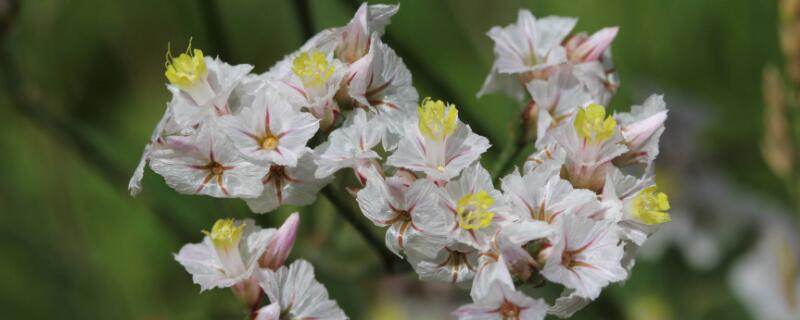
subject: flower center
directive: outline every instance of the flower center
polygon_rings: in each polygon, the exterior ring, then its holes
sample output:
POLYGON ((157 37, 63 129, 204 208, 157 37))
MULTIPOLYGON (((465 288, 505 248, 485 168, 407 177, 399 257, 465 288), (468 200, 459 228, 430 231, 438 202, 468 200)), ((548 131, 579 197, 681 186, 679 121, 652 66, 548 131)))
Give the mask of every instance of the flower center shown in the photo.
POLYGON ((167 52, 165 66, 166 68, 165 75, 169 82, 182 89, 189 89, 195 86, 200 80, 206 76, 207 70, 203 54, 200 49, 191 49, 191 39, 189 45, 185 53, 181 53, 178 57, 173 57, 169 48, 167 52))
POLYGON ((670 209, 667 195, 665 193, 657 191, 657 186, 653 185, 642 190, 633 200, 633 215, 644 223, 650 225, 659 224, 671 221, 671 217, 666 211, 670 209))
POLYGON ((316 87, 325 84, 334 72, 335 68, 329 61, 327 55, 318 51, 312 51, 310 52, 304 52, 298 55, 293 61, 292 71, 299 77, 300 77, 306 87, 316 87))
POLYGON ((606 112, 605 107, 597 104, 591 104, 585 108, 579 108, 575 119, 574 126, 579 136, 593 143, 600 143, 612 137, 616 126, 616 120, 611 116, 606 116, 606 112))
POLYGON ((431 139, 438 140, 442 140, 454 132, 457 124, 458 114, 457 106, 450 104, 446 105, 443 101, 439 100, 434 101, 429 98, 425 98, 418 109, 419 117, 419 129, 423 135, 431 139))
POLYGON ((267 150, 269 151, 274 150, 278 147, 279 138, 271 134, 269 134, 261 140, 260 145, 262 149, 267 150))
POLYGON ((211 233, 205 230, 201 231, 210 238, 216 248, 226 252, 232 248, 236 248, 238 245, 241 238, 244 227, 244 224, 237 226, 232 218, 225 219, 220 219, 216 221, 212 228, 211 233))
POLYGON ((504 300, 499 309, 501 315, 503 320, 516 320, 520 319, 520 315, 521 309, 516 305, 507 300, 504 300))
POLYGON ((491 223, 494 213, 487 210, 492 206, 494 199, 485 191, 478 191, 480 192, 465 195, 457 201, 456 211, 458 218, 459 227, 466 230, 478 230, 486 227, 491 223))
POLYGON ((213 162, 211 165, 211 172, 215 175, 220 175, 224 173, 225 169, 223 165, 217 162, 213 162))

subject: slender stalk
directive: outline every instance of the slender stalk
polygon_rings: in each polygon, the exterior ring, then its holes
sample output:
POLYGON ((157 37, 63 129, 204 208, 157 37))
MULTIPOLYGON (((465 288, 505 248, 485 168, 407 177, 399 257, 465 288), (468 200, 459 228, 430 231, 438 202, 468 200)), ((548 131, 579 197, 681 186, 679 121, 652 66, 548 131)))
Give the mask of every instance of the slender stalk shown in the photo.
MULTIPOLYGON (((23 86, 23 80, 13 58, 13 54, 4 40, 0 45, 0 82, 10 101, 11 108, 19 114, 38 126, 55 140, 61 141, 63 145, 74 146, 77 155, 97 172, 112 186, 122 186, 118 191, 128 195, 126 187, 128 176, 126 172, 98 150, 93 141, 79 123, 68 118, 59 117, 49 113, 47 107, 34 102, 26 95, 23 86)), ((194 232, 190 232, 182 227, 183 223, 174 219, 167 208, 151 204, 150 208, 165 227, 182 242, 188 241, 194 237, 194 232)))
POLYGON ((310 39, 314 35, 313 30, 313 25, 311 13, 308 0, 295 0, 291 1, 294 6, 295 10, 301 29, 302 35, 305 40, 310 39))
POLYGON ((207 35, 211 46, 215 49, 218 55, 229 61, 235 61, 226 37, 224 27, 221 16, 219 7, 215 0, 202 0, 199 4, 201 13, 206 23, 205 23, 207 35))
POLYGON ((379 257, 383 266, 386 271, 393 271, 394 262, 397 258, 386 249, 384 244, 356 214, 348 203, 331 184, 322 189, 322 193, 326 198, 335 208, 338 214, 348 222, 361 236, 379 257))
POLYGON ((251 307, 250 312, 250 318, 251 320, 255 320, 257 317, 259 308, 261 304, 261 302, 264 296, 264 291, 260 290, 257 298, 255 302, 251 307))
POLYGON ((500 179, 510 168, 515 162, 514 162, 519 156, 525 148, 525 143, 514 139, 515 141, 510 142, 504 147, 495 163, 491 172, 495 182, 496 184, 500 179))

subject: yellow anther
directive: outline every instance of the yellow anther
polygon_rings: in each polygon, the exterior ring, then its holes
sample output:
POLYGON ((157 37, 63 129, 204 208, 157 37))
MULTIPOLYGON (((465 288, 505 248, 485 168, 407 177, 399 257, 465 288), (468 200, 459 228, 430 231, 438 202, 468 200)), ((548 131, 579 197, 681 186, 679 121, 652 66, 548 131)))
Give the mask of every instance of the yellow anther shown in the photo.
POLYGON ((423 135, 431 139, 438 140, 442 140, 454 132, 457 124, 458 116, 458 111, 456 106, 452 104, 446 105, 442 100, 433 100, 429 98, 425 98, 418 109, 419 117, 419 128, 423 135))
POLYGON ((172 57, 169 46, 166 55, 165 67, 166 67, 165 75, 169 82, 182 89, 189 89, 196 85, 206 75, 207 71, 203 54, 200 49, 191 49, 191 38, 189 45, 185 53, 181 53, 177 58, 172 57))
POLYGON ((215 247, 226 251, 230 249, 238 246, 245 225, 243 224, 236 226, 234 220, 230 218, 225 219, 220 219, 216 221, 212 228, 211 233, 205 230, 201 231, 211 239, 215 247))
POLYGON ((642 190, 633 200, 632 212, 634 216, 644 223, 650 225, 659 224, 671 221, 671 217, 666 211, 670 209, 667 195, 665 193, 657 191, 657 187, 653 185, 642 190))
POLYGON ((292 71, 299 77, 302 79, 304 85, 308 87, 314 87, 323 85, 330 78, 336 68, 330 63, 326 54, 318 51, 312 51, 310 52, 304 52, 298 55, 293 61, 292 71))
POLYGON ((605 141, 613 136, 616 125, 616 120, 611 116, 606 117, 606 112, 605 107, 597 104, 591 104, 585 108, 579 108, 575 119, 574 126, 579 136, 593 143, 597 143, 605 141))
POLYGON ((467 194, 457 201, 456 212, 458 216, 459 227, 466 230, 476 230, 487 227, 491 222, 494 216, 494 213, 487 210, 492 206, 494 199, 485 191, 480 191, 476 193, 467 194))

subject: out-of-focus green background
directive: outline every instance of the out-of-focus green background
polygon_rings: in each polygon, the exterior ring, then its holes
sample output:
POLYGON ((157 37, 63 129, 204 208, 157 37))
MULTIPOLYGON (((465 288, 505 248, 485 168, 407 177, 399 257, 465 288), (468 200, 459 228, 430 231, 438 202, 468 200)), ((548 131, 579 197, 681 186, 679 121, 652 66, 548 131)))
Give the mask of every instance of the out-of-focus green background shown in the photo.
MULTIPOLYGON (((152 171, 145 174, 143 194, 133 199, 126 192, 127 180, 169 98, 162 70, 168 41, 179 49, 192 37, 194 46, 231 63, 250 63, 260 73, 304 42, 295 5, 291 0, 226 1, 158 1, 38 0, 22 1, 11 31, 2 37, 5 60, 0 72, 9 83, 0 93, 0 314, 6 319, 242 319, 244 312, 226 289, 202 293, 172 256, 184 243, 200 241, 201 231, 222 216, 253 217, 242 202, 176 194, 152 171)), ((612 51, 623 85, 610 107, 620 111, 643 99, 648 92, 667 92, 667 104, 676 102, 670 94, 678 95, 704 113, 709 129, 693 140, 734 186, 782 204, 789 204, 788 193, 762 162, 759 147, 762 131, 761 72, 764 64, 781 61, 777 36, 777 8, 773 0, 641 0, 407 1, 403 3, 388 29, 387 43, 415 60, 408 62, 421 96, 449 96, 476 127, 485 128, 497 150, 506 142, 510 120, 518 116, 517 102, 499 95, 475 97, 493 61, 492 42, 484 33, 492 26, 513 23, 519 8, 530 8, 536 16, 559 15, 580 17, 577 30, 593 31, 605 26, 621 26, 612 51), (425 79, 426 72, 441 80, 425 79)), ((731 293, 725 278, 732 258, 725 257, 713 270, 694 271, 673 248, 660 259, 639 262, 626 285, 612 285, 597 302, 575 316, 579 319, 748 319, 748 314, 731 293)), ((319 279, 352 319, 399 318, 408 311, 404 296, 382 294, 397 278, 385 279, 376 256, 350 227, 323 200, 301 211, 301 229, 292 259, 303 257, 315 265, 319 279)), ((309 5, 315 31, 346 24, 355 10, 349 1, 313 0, 309 5)), ((264 226, 277 226, 294 207, 256 218, 264 226)), ((443 318, 455 305, 437 306, 422 303, 430 319, 443 318)), ((752 239, 747 233, 731 244, 734 253, 742 251, 752 239)), ((456 296, 456 302, 467 301, 466 289, 456 296)), ((681 146, 663 146, 666 153, 681 146)), ((490 164, 496 150, 483 161, 490 164)))

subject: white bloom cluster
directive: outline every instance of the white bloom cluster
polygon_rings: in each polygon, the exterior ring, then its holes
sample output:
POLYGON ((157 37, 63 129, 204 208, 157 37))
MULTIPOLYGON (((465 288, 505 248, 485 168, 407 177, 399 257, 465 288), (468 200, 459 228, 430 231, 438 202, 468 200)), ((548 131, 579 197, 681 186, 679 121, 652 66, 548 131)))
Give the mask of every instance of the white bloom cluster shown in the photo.
MULTIPOLYGON (((489 30, 498 57, 480 93, 502 91, 527 101, 523 126, 535 128, 537 149, 522 168, 502 178, 499 190, 479 161, 491 144, 459 119, 456 105, 428 98, 420 102, 408 69, 394 51, 379 38, 399 7, 392 5, 362 5, 347 26, 325 30, 263 74, 252 74, 250 65, 231 66, 191 48, 176 58, 168 56, 166 75, 173 98, 155 131, 130 184, 131 193, 137 193, 146 163, 180 193, 244 199, 255 213, 264 213, 285 205, 309 205, 338 170, 351 168, 363 187, 353 193, 363 214, 377 226, 386 227, 386 247, 409 262, 423 280, 444 281, 471 288, 473 303, 454 311, 461 319, 542 319, 547 313, 566 318, 598 296, 605 285, 626 280, 638 248, 660 224, 669 221, 667 196, 656 189, 652 166, 667 113, 663 99, 655 95, 629 113, 607 115, 605 107, 618 85, 608 49, 618 30, 610 27, 590 36, 582 33, 569 36, 577 19, 556 17, 535 19, 529 11, 521 10, 517 24, 489 30), (520 291, 545 280, 564 286, 563 296, 552 303, 520 291)), ((275 319, 287 314, 301 318, 338 319, 344 316, 319 283, 314 281, 312 268, 303 261, 282 268, 283 260, 268 257, 271 231, 225 219, 217 223, 202 244, 188 245, 176 256, 204 289, 216 287, 258 288, 253 281, 259 282, 272 303, 258 312, 260 319, 275 319), (260 265, 258 259, 274 261, 260 265)))

